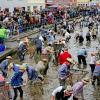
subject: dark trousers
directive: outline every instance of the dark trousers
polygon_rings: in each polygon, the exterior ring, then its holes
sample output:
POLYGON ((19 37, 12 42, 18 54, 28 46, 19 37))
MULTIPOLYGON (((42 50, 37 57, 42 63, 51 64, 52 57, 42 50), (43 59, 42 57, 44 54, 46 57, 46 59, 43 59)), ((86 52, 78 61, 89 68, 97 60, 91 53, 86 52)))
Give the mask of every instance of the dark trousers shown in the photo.
POLYGON ((96 35, 92 35, 92 38, 95 39, 96 39, 96 35))
POLYGON ((92 75, 93 73, 95 68, 95 64, 90 64, 91 70, 92 75))
POLYGON ((23 98, 23 91, 21 86, 19 87, 13 88, 14 92, 14 95, 13 100, 16 100, 18 95, 18 90, 20 93, 20 98, 23 98))
POLYGON ((86 36, 86 41, 91 41, 91 40, 90 36, 86 36))
POLYGON ((37 48, 37 54, 40 53, 41 55, 42 51, 42 48, 37 48))
POLYGON ((83 65, 88 65, 86 64, 86 60, 85 56, 81 55, 78 55, 78 62, 79 64, 83 63, 83 65))

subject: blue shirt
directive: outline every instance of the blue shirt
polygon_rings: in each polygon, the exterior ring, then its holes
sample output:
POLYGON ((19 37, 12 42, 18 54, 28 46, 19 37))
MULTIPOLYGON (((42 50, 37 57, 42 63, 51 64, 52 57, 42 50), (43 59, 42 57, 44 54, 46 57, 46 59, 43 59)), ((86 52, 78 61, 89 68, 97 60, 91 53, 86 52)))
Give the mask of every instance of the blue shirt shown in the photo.
POLYGON ((11 86, 16 87, 18 87, 22 85, 23 83, 23 78, 22 80, 23 72, 18 71, 20 72, 15 72, 14 75, 11 80, 11 86))
POLYGON ((59 67, 58 72, 58 77, 60 78, 64 78, 62 79, 66 78, 67 74, 68 76, 68 66, 65 64, 63 64, 59 67))
POLYGON ((84 49, 80 49, 77 54, 79 55, 86 56, 87 55, 87 51, 84 49))
POLYGON ((7 59, 3 61, 2 61, 0 65, 0 69, 1 68, 5 70, 7 70, 9 62, 8 63, 8 59, 7 59))
POLYGON ((42 48, 42 41, 40 39, 36 39, 35 43, 37 48, 42 48))
POLYGON ((30 67, 29 66, 27 70, 28 76, 29 79, 34 81, 35 80, 38 78, 38 74, 36 70, 31 66, 30 67))

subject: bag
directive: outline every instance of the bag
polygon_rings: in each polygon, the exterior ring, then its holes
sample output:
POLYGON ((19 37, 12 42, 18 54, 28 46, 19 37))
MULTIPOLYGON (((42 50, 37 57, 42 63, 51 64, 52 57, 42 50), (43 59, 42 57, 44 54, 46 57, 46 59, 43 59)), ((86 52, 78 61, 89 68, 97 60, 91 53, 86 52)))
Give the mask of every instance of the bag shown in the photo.
POLYGON ((5 84, 5 79, 0 73, 0 87, 4 86, 5 84))

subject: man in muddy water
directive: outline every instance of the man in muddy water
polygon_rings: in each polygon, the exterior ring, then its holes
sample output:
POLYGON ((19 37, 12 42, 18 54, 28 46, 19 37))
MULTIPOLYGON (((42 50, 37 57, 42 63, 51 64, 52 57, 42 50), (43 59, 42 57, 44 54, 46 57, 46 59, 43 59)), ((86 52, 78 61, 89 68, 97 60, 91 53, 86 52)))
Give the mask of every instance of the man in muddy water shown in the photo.
MULTIPOLYGON (((60 84, 60 86, 66 86, 66 80, 67 78, 71 78, 70 75, 71 75, 70 72, 70 66, 75 64, 73 59, 69 58, 67 58, 67 60, 69 63, 70 64, 66 63, 66 62, 61 65, 60 66, 58 70, 58 76, 60 84)), ((70 85, 72 85, 72 82, 70 82, 70 85)))
POLYGON ((83 47, 79 50, 78 51, 77 56, 78 60, 79 68, 83 62, 83 68, 85 68, 87 64, 86 61, 87 52, 85 48, 83 47))

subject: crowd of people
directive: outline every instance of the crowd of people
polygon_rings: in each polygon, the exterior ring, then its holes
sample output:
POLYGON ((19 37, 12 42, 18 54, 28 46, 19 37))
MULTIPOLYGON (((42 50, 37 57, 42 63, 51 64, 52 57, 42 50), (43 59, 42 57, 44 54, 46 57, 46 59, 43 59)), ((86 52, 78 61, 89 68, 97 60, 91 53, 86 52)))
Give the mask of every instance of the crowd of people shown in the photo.
MULTIPOLYGON (((100 62, 99 57, 97 58, 99 54, 99 52, 93 51, 91 54, 90 63, 89 63, 91 70, 91 75, 92 79, 89 77, 83 78, 77 82, 74 83, 72 78, 74 73, 73 74, 71 70, 75 67, 73 66, 78 66, 76 70, 82 71, 85 69, 86 73, 87 71, 86 69, 88 65, 86 58, 88 56, 88 52, 84 46, 82 46, 86 37, 86 41, 90 44, 92 40, 96 40, 98 34, 99 24, 100 22, 98 13, 94 10, 98 10, 96 8, 86 9, 82 8, 84 9, 80 9, 81 14, 83 12, 82 16, 86 16, 87 17, 82 17, 80 21, 73 21, 73 23, 69 24, 67 20, 66 22, 66 17, 63 17, 64 14, 60 11, 61 17, 57 19, 62 20, 62 23, 56 27, 56 31, 51 29, 48 30, 46 36, 39 34, 37 37, 34 41, 34 43, 31 43, 27 36, 19 42, 17 53, 19 61, 22 64, 16 64, 14 61, 13 57, 9 56, 7 56, 5 60, 3 60, 0 64, 0 69, 2 76, 6 79, 8 79, 9 75, 9 73, 14 73, 11 78, 10 80, 10 84, 12 87, 14 91, 14 96, 12 97, 10 93, 9 99, 14 100, 16 100, 18 95, 18 90, 20 93, 20 100, 24 100, 23 94, 24 92, 22 88, 23 85, 31 85, 32 88, 34 83, 34 82, 38 81, 44 83, 45 78, 50 67, 53 66, 58 66, 57 68, 57 72, 59 83, 59 87, 55 88, 52 94, 51 100, 79 100, 80 96, 78 95, 80 94, 82 100, 85 100, 84 93, 83 95, 84 86, 90 84, 90 80, 93 86, 96 86, 94 85, 100 86, 100 62), (77 42, 79 43, 81 47, 78 51, 77 54, 77 61, 75 61, 73 56, 69 50, 68 48, 69 44, 68 44, 71 39, 72 41, 71 34, 75 34, 76 44, 77 42), (36 64, 34 66, 28 63, 23 63, 27 54, 29 55, 29 59, 32 60, 34 59, 36 64), (84 34, 83 28, 88 26, 88 30, 86 33, 85 38, 84 36, 85 32, 84 34), (38 59, 35 57, 38 56, 38 59), (50 61, 51 62, 53 63, 51 65, 50 61), (22 77, 25 76, 25 79, 22 77), (80 31, 78 29, 79 27, 80 31), (78 28, 75 27, 77 26, 78 28), (75 33, 70 33, 73 32, 75 33)), ((12 23, 8 24, 9 21, 15 21, 17 24, 17 31, 18 33, 18 29, 25 29, 27 28, 22 28, 23 25, 23 27, 30 24, 35 25, 34 23, 30 23, 29 19, 31 18, 30 15, 24 12, 24 17, 21 15, 15 13, 12 18, 7 15, 4 15, 3 19, 4 17, 3 23, 6 23, 8 27, 6 28, 10 28, 10 32, 12 32, 12 26, 13 28, 15 23, 11 22, 12 23), (23 22, 26 21, 26 23, 23 22)), ((53 13, 50 12, 49 15, 53 17, 53 13)), ((45 13, 43 18, 44 20, 47 16, 45 13)), ((38 24, 42 25, 42 22, 38 24)))

